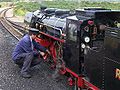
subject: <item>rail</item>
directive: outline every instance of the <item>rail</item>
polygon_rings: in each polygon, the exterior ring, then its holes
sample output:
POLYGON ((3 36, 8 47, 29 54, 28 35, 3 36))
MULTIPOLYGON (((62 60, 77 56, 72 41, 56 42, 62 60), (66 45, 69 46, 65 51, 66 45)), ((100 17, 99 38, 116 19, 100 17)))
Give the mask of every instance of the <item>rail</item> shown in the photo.
POLYGON ((0 13, 1 19, 0 17, 1 23, 6 30, 18 40, 20 40, 24 34, 25 32, 26 34, 27 30, 26 28, 14 23, 6 18, 6 13, 8 10, 13 8, 14 7, 11 7, 7 8, 1 11, 0 13))

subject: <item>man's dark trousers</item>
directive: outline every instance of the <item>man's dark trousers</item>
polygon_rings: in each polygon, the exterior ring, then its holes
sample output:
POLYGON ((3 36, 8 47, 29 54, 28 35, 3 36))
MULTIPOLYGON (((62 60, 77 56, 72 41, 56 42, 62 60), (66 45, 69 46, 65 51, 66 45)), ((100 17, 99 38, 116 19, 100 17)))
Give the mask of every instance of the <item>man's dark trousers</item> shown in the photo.
POLYGON ((42 61, 37 58, 39 57, 35 57, 32 51, 31 53, 30 53, 23 53, 17 56, 17 60, 16 58, 15 63, 19 65, 20 66, 22 66, 21 73, 21 74, 25 73, 29 73, 28 72, 30 68, 31 67, 36 65, 40 63, 42 61))

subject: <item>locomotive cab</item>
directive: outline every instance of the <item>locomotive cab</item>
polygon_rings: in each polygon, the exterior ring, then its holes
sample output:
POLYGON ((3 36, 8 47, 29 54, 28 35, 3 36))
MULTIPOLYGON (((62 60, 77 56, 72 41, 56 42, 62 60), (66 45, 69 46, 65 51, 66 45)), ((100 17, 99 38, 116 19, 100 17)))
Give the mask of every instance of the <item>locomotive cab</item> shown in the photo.
POLYGON ((90 82, 96 86, 101 89, 110 90, 114 90, 112 89, 119 90, 119 81, 115 80, 116 71, 117 69, 117 74, 118 76, 116 78, 119 78, 118 72, 119 72, 119 61, 118 59, 111 59, 111 57, 119 57, 119 53, 118 53, 120 49, 119 44, 119 37, 120 29, 118 28, 120 17, 120 13, 119 11, 103 10, 86 10, 82 11, 80 10, 76 10, 76 16, 73 16, 67 17, 66 26, 66 41, 64 45, 64 52, 63 50, 64 55, 63 57, 66 63, 66 67, 68 68, 79 75, 81 75, 83 74, 89 78, 90 82), (113 60, 113 62, 108 62, 109 60, 113 60), (111 83, 112 81, 114 82, 114 85, 112 85, 113 83, 111 83), (110 67, 111 71, 109 69, 110 67), (114 63, 117 62, 118 62, 118 63, 114 63), (112 80, 109 79, 111 78, 112 80), (106 86, 107 84, 107 88, 106 86))
POLYGON ((91 47, 91 43, 92 45, 91 40, 90 33, 91 33, 89 29, 90 29, 90 27, 86 27, 85 31, 85 33, 83 29, 85 28, 85 24, 86 26, 88 22, 91 22, 92 25, 93 21, 88 17, 85 17, 69 16, 71 17, 67 17, 66 24, 66 41, 64 45, 63 57, 66 63, 66 66, 71 70, 78 74, 82 74, 84 59, 84 55, 86 51, 84 49, 87 47, 91 47))
POLYGON ((64 52, 64 57, 63 57, 66 63, 67 67, 73 71, 78 74, 83 74, 84 72, 84 62, 85 64, 84 60, 85 56, 90 49, 92 49, 96 50, 96 48, 101 47, 101 43, 103 46, 103 44, 105 33, 104 29, 107 27, 106 25, 100 22, 99 23, 95 23, 99 20, 97 18, 96 20, 95 14, 94 12, 88 11, 82 11, 76 10, 76 15, 74 16, 67 17, 66 24, 66 41, 64 45, 64 49, 63 54, 64 52), (99 29, 100 28, 102 29, 99 29))

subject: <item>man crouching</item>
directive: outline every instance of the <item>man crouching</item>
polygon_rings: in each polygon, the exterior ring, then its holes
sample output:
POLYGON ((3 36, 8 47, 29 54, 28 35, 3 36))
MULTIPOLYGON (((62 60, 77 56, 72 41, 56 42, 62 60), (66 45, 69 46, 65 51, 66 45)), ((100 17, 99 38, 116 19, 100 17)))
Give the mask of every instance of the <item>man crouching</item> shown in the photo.
POLYGON ((19 41, 14 50, 12 54, 12 58, 15 63, 15 64, 19 65, 19 66, 21 69, 21 73, 20 75, 25 78, 30 78, 31 76, 29 73, 29 71, 30 67, 34 66, 40 63, 41 62, 38 57, 39 55, 44 56, 44 55, 46 52, 50 54, 50 52, 44 47, 39 44, 34 40, 37 36, 39 34, 39 30, 32 28, 29 30, 29 34, 27 34, 19 41))

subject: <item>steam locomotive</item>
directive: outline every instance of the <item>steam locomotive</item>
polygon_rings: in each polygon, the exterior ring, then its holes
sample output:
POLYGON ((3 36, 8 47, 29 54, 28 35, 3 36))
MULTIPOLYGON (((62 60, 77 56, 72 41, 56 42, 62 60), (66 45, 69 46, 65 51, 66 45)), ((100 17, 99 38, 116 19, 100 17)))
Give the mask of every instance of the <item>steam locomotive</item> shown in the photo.
POLYGON ((36 41, 50 50, 51 54, 51 56, 50 56, 46 54, 44 58, 46 62, 50 62, 51 68, 54 68, 58 73, 66 75, 70 78, 68 78, 69 85, 74 85, 76 90, 80 89, 95 90, 120 90, 120 64, 120 60, 119 62, 120 56, 120 27, 119 29, 120 23, 120 11, 113 10, 101 8, 92 8, 76 9, 73 13, 69 10, 52 8, 41 7, 41 10, 38 10, 32 13, 27 14, 25 18, 25 21, 29 21, 29 25, 30 27, 39 29, 40 33, 39 37, 36 40, 36 41))

